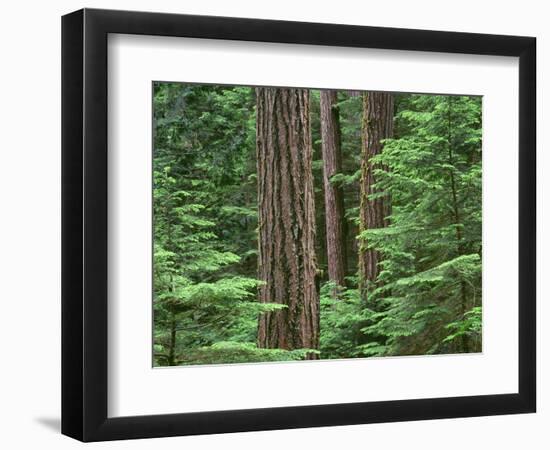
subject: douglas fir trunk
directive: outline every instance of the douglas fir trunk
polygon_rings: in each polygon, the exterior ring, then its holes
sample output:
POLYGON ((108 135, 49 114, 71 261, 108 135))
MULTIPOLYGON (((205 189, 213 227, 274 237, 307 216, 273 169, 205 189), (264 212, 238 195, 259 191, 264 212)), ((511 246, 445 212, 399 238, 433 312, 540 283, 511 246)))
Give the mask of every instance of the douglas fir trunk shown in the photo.
POLYGON ((344 216, 344 200, 342 187, 333 185, 330 180, 334 175, 341 172, 342 159, 341 151, 339 115, 337 107, 337 91, 323 90, 320 93, 320 105, 321 127, 323 170, 325 209, 326 239, 328 263, 328 279, 340 286, 345 286, 346 266, 346 226, 344 216))
POLYGON ((258 330, 258 345, 263 348, 274 348, 293 349, 304 348, 319 349, 319 296, 316 284, 315 233, 315 218, 312 173, 311 169, 312 153, 309 113, 309 91, 297 89, 257 88, 256 92, 257 100, 257 153, 259 232, 258 278, 263 282, 259 289, 260 302, 284 304, 287 308, 263 314, 260 318, 258 330))
MULTIPOLYGON (((393 123, 394 101, 392 93, 374 92, 366 92, 363 97, 362 155, 361 160, 360 205, 360 232, 371 229, 381 228, 388 225, 388 217, 390 213, 390 199, 384 196, 373 199, 368 197, 377 191, 374 186, 375 181, 374 169, 377 168, 370 159, 381 153, 383 146, 381 141, 393 136, 393 123)), ((366 299, 368 286, 376 282, 379 272, 380 255, 378 251, 368 248, 368 242, 362 241, 359 248, 359 268, 360 288, 362 297, 366 299)))

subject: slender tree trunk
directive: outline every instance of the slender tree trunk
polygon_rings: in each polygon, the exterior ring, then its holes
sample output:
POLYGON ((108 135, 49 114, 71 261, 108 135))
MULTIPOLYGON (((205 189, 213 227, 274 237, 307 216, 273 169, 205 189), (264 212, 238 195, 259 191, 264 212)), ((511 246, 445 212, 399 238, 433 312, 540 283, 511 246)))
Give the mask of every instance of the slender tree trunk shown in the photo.
POLYGON ((177 324, 174 310, 171 312, 170 329, 170 339, 169 343, 168 364, 170 367, 176 365, 176 357, 175 353, 176 349, 176 326, 177 324))
POLYGON ((337 107, 337 91, 323 90, 320 93, 320 106, 322 149, 325 209, 326 244, 328 259, 328 279, 340 286, 344 286, 347 269, 346 264, 346 227, 344 213, 344 201, 343 188, 333 185, 330 180, 334 175, 341 172, 342 160, 339 115, 337 107))
MULTIPOLYGON (((453 140, 452 109, 453 97, 449 95, 448 102, 448 162, 450 167, 449 175, 451 194, 451 200, 452 208, 451 219, 455 226, 455 231, 457 246, 457 252, 459 256, 466 255, 463 243, 461 216, 459 210, 459 204, 454 169, 453 140)), ((461 309, 462 317, 464 317, 469 308, 466 283, 462 280, 460 281, 461 289, 461 309)), ((461 351, 467 353, 470 348, 470 340, 466 334, 462 334, 461 339, 461 351)))
MULTIPOLYGON (((390 213, 390 199, 385 196, 372 199, 368 196, 377 192, 374 186, 376 181, 374 171, 378 166, 372 162, 372 158, 381 153, 383 146, 381 141, 393 136, 394 97, 392 93, 368 92, 363 95, 363 112, 362 145, 360 195, 360 232, 372 229, 382 228, 388 225, 388 217, 390 213)), ((368 242, 362 241, 359 247, 359 271, 360 289, 362 298, 366 300, 369 287, 376 282, 379 273, 380 253, 373 249, 368 249, 368 242)))
MULTIPOLYGON (((177 331, 177 317, 175 303, 175 299, 171 298, 175 289, 174 282, 172 274, 170 273, 168 291, 170 294, 169 315, 170 313, 170 335, 169 340, 168 361, 168 365, 172 366, 176 365, 176 353, 177 331)), ((171 220, 167 220, 167 242, 168 248, 173 248, 172 228, 172 224, 171 220)))
MULTIPOLYGON (((264 314, 260 317, 258 331, 258 345, 263 348, 274 348, 293 349, 304 348, 319 349, 319 297, 316 282, 315 237, 315 216, 313 191, 311 134, 309 115, 309 94, 307 90, 293 89, 257 88, 256 92, 257 100, 257 153, 259 232, 258 278, 264 283, 259 289, 259 300, 264 303, 277 303, 287 305, 284 309, 264 314)), ((310 354, 311 360, 317 356, 310 354)))

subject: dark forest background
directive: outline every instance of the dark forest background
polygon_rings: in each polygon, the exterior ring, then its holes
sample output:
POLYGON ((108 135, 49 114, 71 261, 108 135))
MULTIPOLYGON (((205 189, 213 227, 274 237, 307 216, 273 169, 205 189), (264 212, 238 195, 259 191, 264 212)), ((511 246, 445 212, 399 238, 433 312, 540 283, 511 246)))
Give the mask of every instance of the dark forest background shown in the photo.
POLYGON ((342 91, 215 86, 154 82, 154 364, 158 366, 477 352, 481 351, 481 172, 481 97, 342 91))

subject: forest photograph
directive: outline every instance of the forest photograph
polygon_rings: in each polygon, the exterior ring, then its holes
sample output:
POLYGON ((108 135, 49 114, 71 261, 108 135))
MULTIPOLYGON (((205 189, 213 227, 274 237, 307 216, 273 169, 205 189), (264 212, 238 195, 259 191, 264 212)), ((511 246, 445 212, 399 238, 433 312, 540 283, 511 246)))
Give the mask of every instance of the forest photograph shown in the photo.
POLYGON ((475 353, 482 352, 482 97, 476 96, 275 87, 226 86, 172 82, 153 82, 153 337, 152 350, 154 367, 211 364, 275 362, 475 353))

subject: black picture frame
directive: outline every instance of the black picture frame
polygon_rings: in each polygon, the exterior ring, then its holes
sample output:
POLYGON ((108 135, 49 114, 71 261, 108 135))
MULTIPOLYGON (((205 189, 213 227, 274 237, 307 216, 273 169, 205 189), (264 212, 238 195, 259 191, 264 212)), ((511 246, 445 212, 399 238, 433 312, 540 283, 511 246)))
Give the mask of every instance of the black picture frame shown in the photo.
POLYGON ((536 215, 536 39, 525 37, 264 20, 87 9, 83 9, 62 17, 62 433, 83 441, 91 441, 341 425, 536 412, 536 277, 535 273, 536 215), (109 418, 107 414, 108 385, 107 376, 107 192, 107 37, 110 33, 319 45, 519 57, 519 292, 519 382, 518 393, 457 397, 287 407, 109 418))

